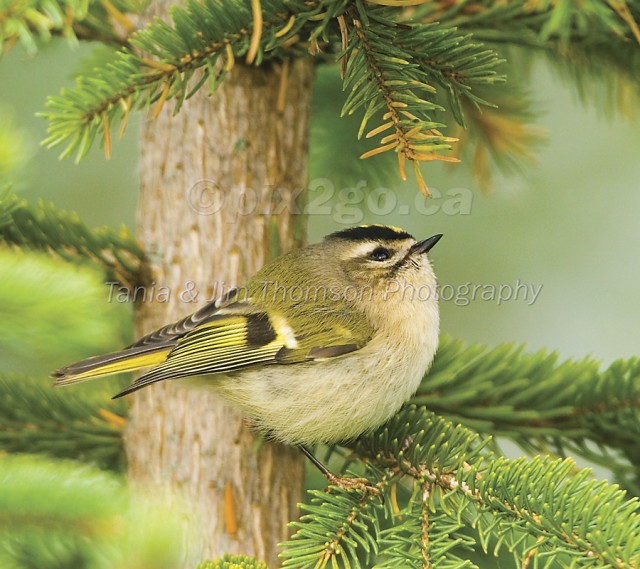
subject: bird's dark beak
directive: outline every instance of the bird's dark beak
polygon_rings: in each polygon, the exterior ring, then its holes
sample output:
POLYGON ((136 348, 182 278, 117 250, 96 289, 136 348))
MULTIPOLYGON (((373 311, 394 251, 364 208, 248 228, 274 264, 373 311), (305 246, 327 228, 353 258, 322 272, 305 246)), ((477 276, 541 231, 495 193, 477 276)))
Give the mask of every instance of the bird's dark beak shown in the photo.
POLYGON ((422 254, 426 253, 431 250, 442 237, 442 234, 437 234, 415 244, 411 248, 411 253, 416 254, 422 254))

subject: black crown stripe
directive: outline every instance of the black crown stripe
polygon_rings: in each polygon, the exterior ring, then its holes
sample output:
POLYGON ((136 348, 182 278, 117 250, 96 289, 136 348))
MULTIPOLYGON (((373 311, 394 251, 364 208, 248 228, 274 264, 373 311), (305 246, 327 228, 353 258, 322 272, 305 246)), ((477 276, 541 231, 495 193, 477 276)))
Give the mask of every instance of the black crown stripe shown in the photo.
POLYGON ((410 234, 398 228, 382 225, 364 225, 341 230, 331 234, 326 238, 331 239, 360 240, 364 241, 369 240, 373 241, 380 240, 400 240, 413 238, 410 234))

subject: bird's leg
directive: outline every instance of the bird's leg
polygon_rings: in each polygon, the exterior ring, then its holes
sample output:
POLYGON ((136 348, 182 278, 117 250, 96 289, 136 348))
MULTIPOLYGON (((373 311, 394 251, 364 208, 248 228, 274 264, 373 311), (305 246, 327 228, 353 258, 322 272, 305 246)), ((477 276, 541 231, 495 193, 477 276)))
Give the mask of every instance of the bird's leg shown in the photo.
POLYGON ((327 479, 330 485, 334 485, 347 490, 359 490, 376 496, 380 495, 380 491, 377 487, 373 486, 368 479, 355 477, 339 476, 330 472, 304 445, 297 445, 301 451, 320 471, 327 479))

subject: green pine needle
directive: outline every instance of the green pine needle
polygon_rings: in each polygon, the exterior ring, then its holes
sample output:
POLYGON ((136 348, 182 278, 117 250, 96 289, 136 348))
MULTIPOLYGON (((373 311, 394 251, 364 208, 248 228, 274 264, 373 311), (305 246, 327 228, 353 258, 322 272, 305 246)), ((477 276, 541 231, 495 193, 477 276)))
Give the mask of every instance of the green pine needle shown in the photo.
POLYGON ((425 377, 412 402, 484 434, 512 439, 529 453, 551 452, 559 456, 580 456, 611 469, 625 485, 637 484, 637 469, 640 465, 640 375, 640 359, 618 360, 602 371, 598 362, 588 358, 581 361, 560 361, 558 354, 542 351, 532 354, 525 354, 523 347, 507 344, 491 349, 477 345, 467 345, 444 336, 431 370, 425 377))
POLYGON ((585 0, 578 3, 567 1, 550 2, 544 1, 515 0, 508 2, 496 2, 492 0, 480 0, 472 2, 457 2, 448 4, 425 2, 414 10, 412 15, 414 19, 428 22, 439 21, 446 21, 452 25, 486 34, 491 39, 523 44, 538 45, 545 41, 558 41, 565 44, 590 36, 622 37, 640 41, 638 26, 640 19, 640 3, 636 0, 624 0, 612 2, 603 2, 599 0, 585 0))
POLYGON ((476 39, 490 43, 508 59, 512 59, 504 48, 513 45, 526 48, 527 54, 519 64, 517 74, 523 76, 527 66, 525 60, 530 61, 536 52, 547 56, 560 79, 574 85, 580 98, 601 110, 611 109, 628 111, 640 94, 637 78, 640 59, 640 4, 637 0, 609 2, 587 0, 580 2, 531 2, 521 0, 499 3, 487 0, 472 3, 462 2, 443 8, 442 4, 427 2, 414 11, 413 17, 422 21, 445 21, 450 25, 472 33, 476 39), (609 105, 602 103, 607 96, 609 105), (632 101, 623 101, 632 97, 632 101))
POLYGON ((140 0, 108 0, 99 2, 87 0, 0 0, 0 51, 8 51, 18 41, 29 54, 35 54, 39 49, 41 44, 50 40, 52 36, 59 35, 65 38, 74 46, 79 39, 96 40, 115 45, 126 45, 126 36, 133 26, 128 20, 126 14, 139 13, 143 8, 145 3, 140 0))
POLYGON ((340 52, 339 44, 348 36, 346 50, 339 56, 346 64, 345 85, 349 92, 343 108, 343 115, 365 110, 360 130, 362 136, 370 119, 378 123, 366 136, 384 135, 380 145, 362 157, 393 149, 398 153, 401 176, 406 179, 405 161, 457 160, 440 152, 450 149, 451 139, 438 131, 442 124, 434 118, 433 112, 443 109, 434 101, 434 83, 444 88, 457 121, 464 122, 461 101, 466 99, 477 105, 488 103, 474 93, 473 86, 504 80, 494 69, 501 62, 492 50, 469 41, 469 35, 435 25, 401 24, 398 11, 372 6, 355 10, 336 0, 311 2, 289 1, 261 2, 263 26, 258 36, 253 26, 253 15, 247 6, 189 0, 184 7, 171 10, 172 24, 158 19, 130 38, 131 47, 119 52, 115 60, 79 77, 74 90, 66 89, 48 102, 49 135, 44 144, 50 147, 66 144, 62 157, 75 153, 79 161, 100 134, 109 155, 112 126, 119 123, 121 133, 133 108, 155 106, 153 113, 157 115, 167 100, 174 99, 176 113, 183 103, 207 82, 212 92, 238 58, 245 57, 258 63, 270 57, 305 54, 296 45, 307 45, 310 51, 319 52, 318 42, 322 41, 324 50, 340 52))
MULTIPOLYGON (((85 156, 98 134, 102 134, 107 154, 110 154, 110 128, 117 123, 123 128, 133 108, 155 106, 154 117, 169 98, 175 101, 174 113, 178 111, 182 104, 207 82, 212 92, 238 59, 247 56, 255 37, 251 9, 243 3, 222 3, 211 0, 187 0, 184 8, 175 6, 171 11, 172 25, 158 19, 129 38, 132 48, 124 48, 113 62, 77 79, 75 89, 64 89, 59 97, 52 97, 47 101, 48 112, 43 114, 49 121, 49 136, 43 143, 50 148, 66 143, 62 158, 75 153, 78 160, 85 156)), ((325 9, 329 15, 336 9, 328 1, 326 6, 319 0, 313 2, 281 0, 262 4, 263 25, 255 58, 256 63, 277 54, 315 16, 325 9), (293 25, 288 25, 293 16, 293 25)), ((312 30, 319 33, 325 24, 313 22, 312 30)))
POLYGON ((616 486, 592 479, 588 470, 576 471, 576 465, 569 459, 553 459, 542 456, 512 460, 496 456, 485 441, 472 431, 414 406, 407 406, 382 428, 357 442, 356 450, 368 459, 368 476, 385 494, 384 508, 369 495, 335 489, 331 494, 314 491, 311 503, 304 506, 305 515, 292 525, 298 531, 284 546, 285 566, 303 568, 333 566, 368 567, 371 552, 377 552, 378 567, 474 567, 467 557, 475 551, 482 550, 489 555, 499 556, 503 549, 511 553, 517 568, 531 563, 578 567, 637 567, 640 562, 640 510, 637 498, 631 499, 616 486))
POLYGON ((110 398, 119 389, 113 385, 98 382, 75 389, 53 389, 51 380, 44 378, 33 378, 17 374, 0 374, 0 450, 11 453, 37 453, 59 458, 70 458, 92 463, 109 470, 122 471, 125 465, 124 447, 122 439, 127 411, 126 403, 110 398))
POLYGON ((349 115, 362 108, 364 112, 359 134, 367 137, 382 136, 378 147, 360 156, 366 158, 390 150, 397 153, 401 178, 406 179, 405 162, 412 161, 420 189, 428 196, 429 192, 416 164, 423 161, 439 160, 458 162, 457 158, 441 153, 451 149, 451 143, 457 139, 444 136, 439 129, 445 125, 436 120, 436 114, 445 109, 436 102, 434 83, 444 88, 453 115, 460 124, 464 124, 462 101, 468 101, 477 106, 489 104, 473 92, 473 87, 505 80, 495 69, 501 62, 494 51, 470 41, 470 34, 460 34, 454 29, 437 24, 404 23, 393 18, 395 13, 387 8, 370 8, 365 10, 347 9, 342 25, 344 34, 350 34, 342 57, 344 62, 344 89, 350 91, 341 113, 349 115), (368 124, 372 119, 376 120, 375 128, 369 129, 368 124))
MULTIPOLYGON (((207 84, 212 92, 240 57, 258 65, 271 58, 320 56, 323 61, 334 56, 343 64, 344 86, 348 92, 342 114, 363 113, 359 134, 381 139, 376 147, 363 153, 362 158, 392 150, 397 156, 401 178, 406 179, 406 161, 411 161, 421 190, 429 194, 417 163, 432 160, 458 161, 457 156, 447 154, 458 133, 442 132, 450 117, 441 112, 445 107, 458 124, 492 129, 488 146, 498 165, 529 160, 540 135, 513 116, 489 112, 483 119, 480 109, 493 107, 506 96, 487 97, 480 89, 505 80, 498 71, 504 46, 516 44, 537 52, 553 54, 565 77, 572 77, 585 94, 584 75, 606 77, 603 83, 619 97, 613 106, 622 106, 637 85, 640 2, 604 3, 592 0, 577 7, 571 2, 490 2, 425 3, 409 9, 400 2, 388 2, 393 7, 374 5, 382 2, 348 4, 342 0, 264 0, 260 2, 262 29, 254 29, 252 9, 243 3, 220 3, 213 0, 188 0, 184 7, 173 7, 170 23, 158 19, 131 37, 113 61, 80 76, 74 89, 66 89, 48 101, 49 136, 44 143, 50 147, 65 145, 62 156, 76 155, 78 161, 88 152, 97 136, 101 137, 108 155, 111 148, 111 129, 119 124, 121 134, 133 109, 152 108, 155 117, 170 98, 177 113, 184 101, 207 84)), ((476 151, 473 158, 483 187, 488 187, 487 151, 476 151)), ((531 113, 521 105, 516 108, 525 115, 531 113)))
POLYGON ((89 263, 98 267, 107 274, 108 279, 133 287, 144 282, 144 254, 138 244, 124 225, 119 233, 107 227, 91 229, 81 222, 76 213, 59 210, 53 205, 40 201, 35 208, 10 193, 0 196, 0 240, 9 245, 26 250, 46 251, 67 261, 89 263))
POLYGON ((378 554, 378 520, 374 512, 375 508, 373 502, 379 500, 369 494, 361 495, 333 487, 330 493, 315 491, 309 491, 312 497, 309 503, 301 504, 301 509, 305 512, 299 520, 289 525, 297 531, 289 542, 282 544, 284 549, 281 555, 285 560, 282 567, 294 567, 300 569, 322 569, 328 566, 334 567, 341 566, 359 569, 370 566, 370 561, 378 554))

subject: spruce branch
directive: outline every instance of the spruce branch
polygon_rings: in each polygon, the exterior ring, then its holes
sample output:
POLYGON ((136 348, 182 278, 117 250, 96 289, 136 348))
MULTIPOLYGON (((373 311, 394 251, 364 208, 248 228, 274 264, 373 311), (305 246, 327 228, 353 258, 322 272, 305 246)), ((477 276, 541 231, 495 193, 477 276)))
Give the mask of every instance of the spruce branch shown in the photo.
POLYGON ((375 498, 335 488, 331 494, 315 492, 307 514, 294 525, 298 532, 285 545, 286 566, 300 568, 333 566, 368 567, 370 551, 376 551, 376 567, 424 568, 434 566, 454 569, 477 567, 470 560, 480 549, 487 555, 498 556, 503 548, 512 553, 516 566, 547 566, 632 568, 640 566, 640 510, 637 498, 629 499, 623 490, 591 478, 588 469, 577 471, 573 461, 543 457, 512 460, 496 456, 485 439, 462 425, 456 425, 424 409, 409 405, 374 433, 360 438, 352 448, 367 460, 368 476, 383 492, 386 498, 384 508, 375 498), (335 543, 342 540, 352 545, 341 550, 339 559, 327 554, 335 543), (372 550, 372 542, 380 543, 372 550))
POLYGON ((622 482, 637 489, 637 477, 640 464, 640 387, 640 360, 636 358, 616 361, 603 371, 593 359, 560 362, 557 354, 542 352, 527 355, 522 348, 507 344, 491 349, 476 345, 469 346, 444 336, 431 370, 425 377, 412 402, 484 434, 509 438, 531 453, 554 453, 560 456, 577 455, 612 469, 622 482))
POLYGON ((0 201, 3 213, 0 223, 0 239, 6 244, 24 249, 44 251, 73 262, 88 262, 105 271, 110 279, 132 287, 145 281, 144 254, 135 240, 123 225, 119 233, 107 227, 95 229, 88 228, 75 213, 58 210, 55 206, 40 201, 36 207, 30 206, 26 201, 20 200, 12 194, 6 194, 0 201))
MULTIPOLYGON (((332 493, 310 491, 311 502, 299 505, 305 513, 298 521, 290 523, 290 527, 298 529, 291 540, 282 544, 284 549, 280 556, 284 558, 283 567, 323 569, 328 566, 335 567, 342 563, 346 567, 362 568, 360 558, 363 557, 366 565, 378 553, 377 536, 379 531, 378 520, 373 511, 373 502, 379 500, 370 494, 362 496, 347 492, 339 488, 332 487, 332 493)), ((381 482, 380 487, 385 485, 381 482)))
POLYGON ((393 12, 385 8, 349 8, 341 25, 342 38, 345 48, 342 57, 344 81, 344 88, 350 91, 342 110, 343 116, 364 107, 359 137, 366 131, 368 122, 374 117, 381 123, 366 133, 367 138, 383 135, 379 146, 363 154, 361 159, 392 150, 397 153, 401 177, 406 180, 405 165, 407 160, 412 162, 421 190, 429 194, 418 167, 420 161, 440 160, 455 162, 457 158, 442 154, 456 139, 444 136, 438 129, 445 125, 434 120, 434 113, 445 110, 436 101, 434 83, 443 88, 448 98, 448 103, 457 121, 463 124, 462 101, 469 101, 476 105, 490 104, 476 95, 473 87, 505 80, 494 70, 501 62, 493 51, 471 41, 468 34, 460 34, 454 29, 437 24, 422 24, 394 19, 393 12))
POLYGON ((426 2, 413 10, 412 17, 424 22, 445 21, 452 25, 479 32, 484 30, 488 33, 486 39, 522 43, 526 45, 535 45, 548 40, 558 41, 565 44, 590 35, 606 35, 610 37, 625 37, 640 44, 640 3, 636 0, 617 0, 613 1, 589 0, 580 3, 570 2, 532 2, 525 0, 517 0, 507 3, 496 0, 473 0, 453 2, 426 2))
POLYGON ((360 158, 367 158, 391 150, 397 153, 401 178, 406 179, 405 165, 407 160, 414 164, 414 169, 423 194, 430 194, 417 166, 417 162, 434 160, 453 161, 456 160, 439 152, 451 149, 450 143, 453 139, 443 136, 437 129, 443 125, 431 119, 431 112, 443 109, 435 103, 425 98, 425 94, 435 92, 435 88, 427 83, 429 77, 412 60, 408 52, 398 47, 396 40, 398 29, 394 22, 383 19, 384 12, 377 13, 370 9, 362 13, 350 8, 346 13, 353 26, 344 56, 347 62, 343 88, 350 90, 341 114, 351 114, 363 107, 364 113, 360 128, 359 137, 366 131, 369 119, 381 114, 382 123, 366 133, 367 139, 385 133, 378 147, 363 154, 360 158), (365 25, 362 18, 376 19, 378 26, 365 25))
POLYGON ((75 87, 48 101, 49 136, 44 143, 50 147, 66 144, 62 157, 75 153, 79 161, 101 132, 108 155, 111 147, 111 127, 119 121, 121 133, 133 108, 155 105, 154 118, 169 98, 175 100, 175 110, 208 81, 212 92, 239 58, 258 64, 269 58, 295 54, 292 47, 305 45, 314 56, 341 44, 345 87, 351 89, 342 111, 348 115, 364 107, 364 116, 359 134, 363 136, 368 121, 375 116, 383 123, 366 133, 369 138, 388 131, 377 147, 361 156, 367 157, 389 150, 396 150, 402 178, 406 179, 405 162, 411 161, 423 191, 428 192, 416 163, 421 161, 458 159, 439 153, 450 148, 451 137, 444 136, 438 129, 443 125, 432 118, 432 112, 443 109, 434 99, 432 82, 443 86, 457 121, 463 122, 461 100, 467 100, 476 105, 488 104, 473 91, 474 86, 494 83, 503 79, 494 69, 501 62, 493 51, 469 41, 470 36, 442 26, 403 23, 401 11, 377 6, 349 6, 337 0, 259 2, 260 11, 240 4, 224 5, 211 1, 189 0, 184 8, 173 8, 171 24, 158 19, 130 38, 132 48, 121 50, 114 61, 79 79, 75 87))
MULTIPOLYGON (((546 54, 562 79, 569 79, 576 85, 581 96, 602 108, 602 96, 591 87, 599 82, 615 94, 615 89, 632 90, 638 95, 637 71, 640 64, 640 2, 591 0, 579 3, 567 2, 529 2, 522 0, 506 3, 493 0, 481 0, 468 2, 442 3, 425 3, 414 10, 413 17, 423 22, 442 21, 472 33, 476 39, 490 43, 500 50, 511 45, 525 47, 528 60, 534 52, 546 54)), ((612 108, 618 107, 614 95, 612 108)), ((521 75, 523 66, 514 74, 521 75)))
POLYGON ((125 424, 126 404, 108 397, 112 390, 107 391, 104 387, 65 391, 53 389, 50 381, 17 374, 0 374, 0 450, 10 453, 37 453, 59 458, 70 458, 94 463, 102 468, 118 471, 123 469, 125 461, 122 439, 125 424))
POLYGON ((120 46, 127 45, 127 35, 133 31, 133 25, 125 15, 139 13, 144 3, 136 0, 0 0, 0 50, 7 52, 19 41, 29 54, 37 53, 39 43, 49 41, 52 36, 59 35, 74 43, 80 40, 92 40, 120 46))
POLYGON ((516 44, 556 56, 552 59, 570 69, 594 69, 594 74, 607 75, 606 85, 619 85, 622 93, 634 89, 638 57, 638 3, 590 1, 578 8, 569 2, 548 3, 479 1, 446 3, 391 1, 348 4, 345 0, 267 1, 224 5, 212 0, 188 0, 185 7, 172 10, 172 23, 157 20, 131 38, 130 44, 118 53, 116 60, 80 77, 75 88, 48 100, 49 135, 44 143, 50 147, 66 144, 61 156, 76 154, 78 161, 86 154, 97 136, 101 135, 107 155, 111 152, 111 128, 117 124, 122 135, 132 109, 156 105, 151 116, 156 116, 168 99, 174 99, 176 113, 184 101, 208 82, 212 92, 239 58, 258 65, 271 58, 339 53, 348 95, 342 114, 364 109, 359 136, 382 137, 377 146, 362 154, 363 158, 393 150, 397 156, 401 178, 406 179, 406 160, 411 162, 423 193, 429 193, 418 166, 421 161, 440 160, 457 161, 457 156, 444 154, 459 133, 442 134, 443 116, 435 116, 447 107, 457 123, 479 127, 480 136, 488 145, 488 152, 479 144, 475 146, 474 161, 482 186, 488 186, 487 161, 490 153, 498 165, 512 166, 531 155, 527 145, 537 142, 540 136, 508 109, 505 114, 490 109, 505 98, 485 96, 480 88, 505 79, 495 71, 502 59, 478 40, 500 45, 516 44), (379 123, 367 131, 367 125, 374 117, 379 123))
POLYGON ((526 97, 514 93, 513 88, 525 78, 535 54, 545 56, 560 79, 571 83, 582 101, 606 112, 621 112, 625 117, 633 113, 640 96, 637 79, 640 62, 639 40, 640 3, 633 1, 539 2, 517 1, 473 0, 456 2, 426 2, 407 10, 412 18, 424 23, 443 22, 464 32, 470 32, 476 40, 486 42, 512 64, 507 72, 511 89, 487 93, 486 99, 499 107, 478 109, 464 102, 462 115, 467 119, 470 128, 466 131, 456 130, 450 135, 461 138, 459 149, 471 138, 473 151, 456 154, 464 159, 470 156, 476 178, 484 190, 490 186, 489 161, 508 174, 533 161, 532 151, 542 139, 541 132, 527 124, 533 115, 526 97), (522 48, 517 53, 512 46, 522 48))
POLYGON ((411 29, 400 35, 397 43, 408 52, 430 80, 444 89, 448 100, 448 108, 461 126, 465 126, 465 114, 464 103, 476 109, 483 107, 496 107, 496 105, 477 91, 480 87, 505 82, 506 75, 498 73, 496 69, 504 63, 494 50, 474 41, 473 35, 468 33, 460 33, 456 28, 446 27, 430 24, 412 24, 411 29))
POLYGON ((454 491, 459 489, 474 502, 479 511, 474 520, 477 528, 482 524, 490 527, 482 513, 490 513, 511 532, 513 524, 522 531, 532 531, 537 538, 533 544, 523 539, 525 557, 568 558, 572 566, 629 568, 640 567, 640 518, 637 498, 629 499, 624 492, 606 482, 589 479, 590 473, 586 468, 574 476, 570 476, 576 467, 570 459, 550 459, 546 457, 536 457, 530 461, 523 459, 511 460, 504 458, 497 459, 485 470, 471 469, 466 477, 468 483, 457 481, 447 476, 438 482, 444 490, 454 491))
MULTIPOLYGON (((559 562, 568 559, 571 566, 637 567, 640 562, 640 518, 637 498, 630 499, 616 487, 589 478, 589 470, 581 470, 574 476, 575 464, 570 460, 553 460, 545 457, 511 460, 494 455, 476 433, 413 406, 408 406, 376 433, 359 441, 355 448, 371 461, 370 471, 375 474, 379 468, 387 476, 407 475, 414 480, 414 490, 405 508, 399 512, 403 519, 418 521, 425 510, 415 501, 427 504, 432 514, 444 516, 440 523, 450 533, 437 542, 433 540, 430 556, 434 561, 454 547, 470 549, 473 543, 459 534, 461 524, 474 531, 472 539, 488 553, 491 540, 495 543, 492 553, 497 554, 502 544, 512 551, 519 566, 529 557, 559 562)), ((386 535, 399 539, 408 528, 389 528, 386 535)), ((468 566, 468 562, 462 558, 448 560, 455 567, 468 566)), ((425 557, 414 541, 413 553, 425 557)))
POLYGON ((50 121, 48 138, 43 143, 51 148, 66 143, 62 158, 76 153, 78 161, 87 153, 97 135, 102 132, 106 154, 110 154, 110 128, 119 121, 121 135, 133 108, 156 105, 152 116, 156 116, 167 100, 174 99, 176 113, 182 104, 208 81, 212 92, 239 58, 247 56, 257 64, 279 52, 291 44, 300 41, 301 28, 312 22, 309 38, 321 33, 326 25, 327 16, 331 16, 340 2, 326 2, 306 0, 263 2, 259 32, 254 27, 252 11, 241 3, 220 3, 213 0, 188 0, 184 8, 176 7, 171 12, 172 24, 157 19, 129 39, 133 48, 119 51, 115 61, 94 71, 92 75, 79 77, 74 89, 63 89, 60 96, 50 98, 46 104, 50 111, 42 114, 50 121))

